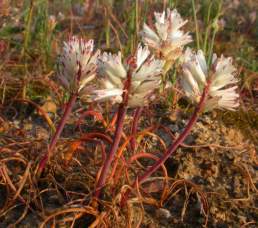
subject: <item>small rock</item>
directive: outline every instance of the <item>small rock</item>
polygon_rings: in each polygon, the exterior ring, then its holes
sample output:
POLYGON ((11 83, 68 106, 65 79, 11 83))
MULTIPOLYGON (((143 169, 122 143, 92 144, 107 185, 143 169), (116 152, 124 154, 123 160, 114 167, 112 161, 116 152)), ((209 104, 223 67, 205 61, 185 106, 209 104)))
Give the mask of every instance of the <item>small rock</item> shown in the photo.
POLYGON ((171 215, 170 211, 164 208, 160 208, 156 210, 156 214, 157 218, 162 219, 168 219, 172 216, 171 215))

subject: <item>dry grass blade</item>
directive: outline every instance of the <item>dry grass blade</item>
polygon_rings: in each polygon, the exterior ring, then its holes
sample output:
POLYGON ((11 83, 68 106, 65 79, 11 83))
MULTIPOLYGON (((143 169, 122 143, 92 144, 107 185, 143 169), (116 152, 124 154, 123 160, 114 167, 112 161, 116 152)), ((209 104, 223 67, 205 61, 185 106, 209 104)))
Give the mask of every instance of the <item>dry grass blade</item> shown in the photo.
POLYGON ((90 228, 94 228, 98 226, 99 224, 103 223, 103 220, 107 213, 105 212, 101 212, 103 213, 100 213, 99 217, 98 215, 95 221, 88 227, 90 228))
POLYGON ((81 114, 79 119, 76 124, 79 125, 82 123, 83 119, 87 116, 93 116, 96 120, 101 122, 105 128, 106 126, 107 128, 107 123, 103 117, 101 113, 93 110, 89 110, 87 111, 86 111, 81 114))
POLYGON ((92 133, 87 133, 82 135, 80 139, 82 141, 86 141, 90 139, 98 138, 101 139, 106 142, 110 144, 111 144, 113 140, 108 136, 102 133, 96 132, 90 132, 92 133))
POLYGON ((40 225, 39 228, 44 228, 48 222, 52 219, 53 219, 57 216, 58 216, 69 213, 79 213, 81 216, 81 213, 88 214, 92 215, 96 217, 98 216, 98 212, 93 208, 89 206, 84 206, 86 207, 81 207, 67 208, 59 210, 48 216, 47 217, 40 225))
POLYGON ((71 142, 70 142, 67 149, 64 153, 64 158, 66 165, 71 161, 73 156, 75 152, 81 144, 81 141, 76 140, 71 142))
POLYGON ((27 201, 23 212, 21 216, 17 219, 13 225, 14 227, 18 225, 18 224, 22 222, 22 221, 25 217, 28 212, 29 207, 30 209, 29 205, 29 201, 27 201))
MULTIPOLYGON (((1 172, 3 177, 7 184, 11 189, 12 191, 16 193, 17 191, 16 187, 15 186, 10 178, 8 174, 7 168, 5 164, 3 164, 1 168, 1 172)), ((26 201, 22 196, 18 195, 19 200, 23 203, 26 204, 26 201)), ((7 209, 6 208, 2 208, 1 213, 0 211, 0 215, 1 215, 7 212, 7 209)), ((6 207, 8 207, 8 204, 6 204, 6 207)))
MULTIPOLYGON (((159 159, 158 157, 152 154, 148 153, 141 152, 143 153, 140 153, 133 155, 130 159, 128 163, 130 164, 132 163, 136 160, 140 159, 141 158, 149 158, 156 161, 159 159)), ((163 171, 165 177, 169 177, 168 176, 167 170, 164 164, 161 167, 163 171)))
POLYGON ((194 190, 192 187, 188 193, 186 186, 185 187, 186 196, 185 200, 181 213, 181 220, 183 223, 184 217, 187 209, 188 203, 189 205, 189 200, 191 195, 194 191, 194 190))
MULTIPOLYGON (((137 216, 138 223, 134 225, 136 226, 134 227, 138 227, 136 228, 140 227, 143 220, 144 214, 143 199, 142 201, 143 197, 141 195, 139 187, 139 185, 138 181, 136 181, 137 185, 136 183, 136 190, 138 197, 140 205, 140 216, 137 216)), ((134 221, 135 223, 135 218, 130 219, 130 218, 129 216, 128 222, 130 227, 131 227, 131 225, 134 221)), ((129 205, 131 204, 128 204, 129 207, 128 208, 130 212, 130 207, 129 205)), ((133 212, 131 214, 135 212, 136 211, 132 210, 133 212)))
POLYGON ((243 173, 243 174, 246 178, 248 181, 248 185, 250 185, 254 192, 258 193, 258 190, 255 185, 248 169, 246 166, 246 165, 239 164, 235 164, 243 173))
POLYGON ((251 222, 248 222, 240 226, 242 227, 239 228, 249 227, 251 225, 255 225, 258 223, 254 221, 249 221, 251 222))
POLYGON ((108 132, 111 131, 112 132, 113 131, 117 120, 118 114, 117 112, 116 112, 109 123, 108 122, 107 129, 106 131, 108 132))
POLYGON ((107 182, 108 182, 112 179, 116 172, 117 168, 118 162, 122 155, 124 150, 126 149, 126 147, 129 143, 132 137, 133 136, 129 136, 121 146, 118 150, 117 154, 114 160, 113 168, 112 169, 111 174, 107 182))
POLYGON ((206 194, 195 184, 187 180, 183 179, 175 181, 174 181, 170 188, 169 189, 162 197, 161 205, 162 204, 163 206, 164 202, 169 200, 177 194, 177 193, 182 190, 178 190, 176 191, 177 188, 181 186, 184 187, 184 188, 186 192, 186 199, 181 214, 181 219, 184 217, 187 205, 188 205, 189 199, 190 196, 193 192, 197 194, 198 200, 200 197, 201 207, 201 212, 205 217, 205 226, 207 225, 208 221, 209 210, 209 206, 206 194), (187 187, 191 187, 191 189, 189 193, 188 192, 187 187))
POLYGON ((28 177, 29 177, 31 169, 32 162, 30 161, 27 166, 23 176, 21 179, 19 188, 18 189, 13 198, 14 201, 19 195, 20 197, 20 194, 26 182, 28 177))

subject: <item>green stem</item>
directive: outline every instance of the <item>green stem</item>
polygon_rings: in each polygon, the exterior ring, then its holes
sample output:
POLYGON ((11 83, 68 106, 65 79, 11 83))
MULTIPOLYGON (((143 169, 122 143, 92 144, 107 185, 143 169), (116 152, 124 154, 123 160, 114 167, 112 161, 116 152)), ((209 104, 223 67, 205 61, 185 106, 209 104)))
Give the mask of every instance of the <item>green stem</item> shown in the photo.
POLYGON ((208 36, 210 31, 210 27, 209 23, 210 19, 210 15, 212 4, 213 2, 211 1, 209 5, 207 14, 206 23, 206 28, 204 42, 203 48, 205 55, 207 50, 207 46, 208 36))
POLYGON ((214 29, 213 31, 211 43, 209 48, 208 61, 208 66, 210 66, 211 65, 212 57, 213 50, 215 38, 216 37, 217 29, 214 29))
POLYGON ((106 44, 106 48, 110 48, 110 21, 109 14, 109 10, 111 10, 108 5, 105 8, 105 32, 106 44))
POLYGON ((135 19, 136 33, 135 32, 136 38, 136 42, 137 42, 139 31, 139 0, 135 0, 135 19))
POLYGON ((194 17, 195 26, 196 34, 196 41, 198 51, 200 48, 200 44, 199 33, 199 29, 196 13, 195 2, 196 1, 192 0, 192 6, 194 17))
POLYGON ((216 17, 214 19, 213 31, 211 43, 209 50, 208 61, 208 66, 210 66, 212 61, 212 56, 214 45, 215 39, 218 29, 218 19, 220 15, 222 4, 222 0, 220 0, 218 9, 216 17))
POLYGON ((26 19, 26 26, 25 33, 24 44, 21 55, 22 55, 23 58, 25 54, 25 53, 27 50, 30 36, 31 32, 30 33, 32 18, 34 6, 34 0, 31 0, 30 2, 30 6, 28 15, 26 19))

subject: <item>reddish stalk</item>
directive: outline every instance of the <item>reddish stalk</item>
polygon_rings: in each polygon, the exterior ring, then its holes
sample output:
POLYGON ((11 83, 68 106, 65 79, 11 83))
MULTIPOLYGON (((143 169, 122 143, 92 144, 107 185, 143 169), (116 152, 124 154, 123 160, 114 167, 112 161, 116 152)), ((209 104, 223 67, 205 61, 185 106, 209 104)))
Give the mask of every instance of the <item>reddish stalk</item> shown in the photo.
MULTIPOLYGON (((143 182, 149 177, 156 171, 160 168, 163 163, 173 154, 189 134, 197 120, 199 115, 202 111, 204 107, 206 99, 207 98, 210 85, 210 84, 209 80, 204 90, 202 96, 199 103, 194 112, 191 118, 186 126, 184 130, 181 134, 168 149, 166 153, 153 165, 141 176, 136 178, 137 181, 134 182, 133 187, 134 188, 135 188, 137 184, 141 184, 143 182)), ((129 196, 131 190, 127 190, 124 194, 121 201, 121 206, 124 206, 129 196)))
POLYGON ((120 105, 119 107, 117 120, 116 124, 116 128, 114 136, 113 143, 111 147, 110 152, 107 157, 101 170, 101 172, 99 178, 97 182, 96 187, 94 194, 94 195, 97 199, 100 197, 101 191, 105 184, 109 170, 116 153, 122 136, 124 120, 127 111, 128 97, 129 92, 131 84, 131 71, 130 69, 127 75, 127 79, 124 86, 123 101, 120 105))
POLYGON ((114 140, 109 154, 105 161, 105 162, 102 169, 101 168, 101 173, 97 183, 96 188, 94 195, 97 198, 99 198, 101 191, 102 188, 104 187, 105 183, 108 173, 109 169, 114 158, 120 142, 122 135, 124 120, 126 113, 127 109, 122 103, 119 108, 118 118, 115 131, 114 140))
POLYGON ((143 108, 141 107, 139 107, 135 110, 133 118, 133 122, 131 131, 131 135, 133 136, 130 143, 131 143, 131 146, 133 152, 136 148, 136 140, 135 136, 137 132, 138 125, 141 114, 143 110, 143 108))
POLYGON ((40 175, 44 169, 49 159, 53 154, 53 151, 60 136, 62 132, 68 118, 71 112, 75 102, 77 98, 77 94, 72 94, 66 106, 65 111, 60 121, 56 131, 51 140, 48 150, 40 161, 38 171, 37 170, 38 175, 40 175))

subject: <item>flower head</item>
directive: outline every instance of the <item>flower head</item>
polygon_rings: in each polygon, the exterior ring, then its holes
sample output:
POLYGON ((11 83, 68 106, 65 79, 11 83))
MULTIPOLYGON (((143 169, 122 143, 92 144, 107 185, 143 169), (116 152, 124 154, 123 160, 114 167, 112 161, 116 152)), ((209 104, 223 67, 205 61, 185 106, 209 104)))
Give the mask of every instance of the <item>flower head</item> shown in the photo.
POLYGON ((128 101, 129 106, 134 107, 139 106, 143 106, 148 104, 150 98, 152 98, 153 92, 160 87, 161 78, 160 76, 163 70, 164 61, 160 60, 154 58, 154 56, 150 56, 150 52, 147 46, 143 47, 139 45, 137 50, 136 57, 136 68, 132 74, 132 79, 130 91, 129 96, 129 103, 128 101))
POLYGON ((175 8, 174 10, 167 9, 167 12, 164 11, 161 13, 154 12, 155 20, 155 31, 152 30, 148 25, 144 23, 142 33, 141 31, 142 38, 144 43, 158 52, 161 57, 167 61, 173 61, 182 55, 183 47, 187 44, 192 41, 191 37, 188 33, 184 33, 181 29, 187 22, 187 20, 183 20, 175 8))
POLYGON ((86 84, 91 81, 95 77, 97 66, 97 58, 99 54, 99 50, 93 53, 94 44, 94 40, 85 41, 84 39, 74 36, 69 39, 69 41, 64 43, 63 52, 60 57, 59 60, 58 77, 62 83, 63 87, 71 92, 78 92, 85 87, 86 84))
POLYGON ((160 76, 162 72, 163 61, 154 59, 154 56, 150 56, 150 52, 147 47, 143 47, 139 45, 135 56, 136 64, 135 68, 131 72, 132 75, 131 80, 130 88, 127 92, 124 87, 124 83, 127 78, 127 75, 130 70, 130 66, 122 63, 121 55, 120 51, 117 55, 113 54, 104 53, 99 59, 99 69, 101 89, 97 89, 92 91, 91 99, 100 101, 103 100, 110 100, 114 103, 121 103, 123 100, 123 93, 125 92, 129 93, 128 96, 128 106, 131 107, 143 106, 148 104, 149 99, 153 93, 155 89, 159 88, 160 82, 160 76))
POLYGON ((206 102, 206 109, 210 110, 217 107, 223 109, 233 110, 239 106, 238 100, 239 96, 236 91, 237 87, 234 85, 238 82, 234 75, 236 68, 232 64, 232 58, 226 58, 222 55, 219 59, 216 55, 213 55, 212 64, 209 71, 203 52, 200 49, 196 54, 189 49, 187 49, 183 58, 183 62, 182 69, 183 75, 181 79, 181 84, 185 93, 191 100, 195 102, 199 102, 201 96, 208 79, 211 80, 210 88, 208 95, 208 99, 206 102))

